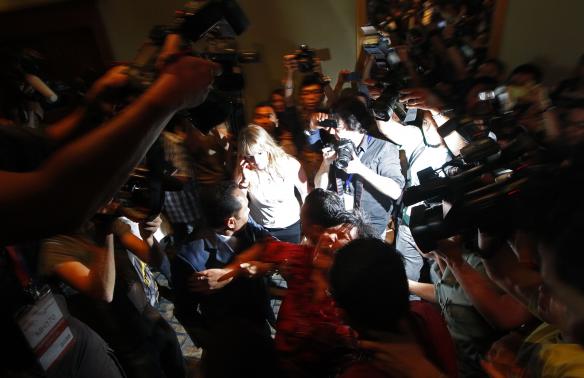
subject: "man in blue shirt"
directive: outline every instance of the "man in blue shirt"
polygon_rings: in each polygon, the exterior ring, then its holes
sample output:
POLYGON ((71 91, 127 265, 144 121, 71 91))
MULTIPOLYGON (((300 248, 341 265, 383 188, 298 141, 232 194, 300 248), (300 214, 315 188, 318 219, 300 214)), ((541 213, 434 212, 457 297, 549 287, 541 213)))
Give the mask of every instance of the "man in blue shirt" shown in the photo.
POLYGON ((269 232, 249 218, 248 199, 233 181, 220 184, 204 195, 202 205, 208 228, 197 237, 180 248, 172 264, 172 278, 175 295, 175 315, 185 328, 195 343, 201 346, 204 350, 201 362, 205 377, 233 377, 238 376, 273 377, 274 351, 267 320, 270 316, 267 288, 262 278, 248 278, 240 277, 219 281, 229 270, 224 269, 237 255, 257 242, 270 237, 269 232))

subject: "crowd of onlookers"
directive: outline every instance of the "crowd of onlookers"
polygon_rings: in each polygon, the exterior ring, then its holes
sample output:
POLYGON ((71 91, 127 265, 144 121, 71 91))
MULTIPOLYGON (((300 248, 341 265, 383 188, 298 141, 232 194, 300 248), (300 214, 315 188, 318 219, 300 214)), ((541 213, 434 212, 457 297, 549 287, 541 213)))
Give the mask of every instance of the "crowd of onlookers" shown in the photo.
POLYGON ((543 85, 543 69, 527 62, 508 71, 503 61, 486 56, 493 2, 487 1, 372 1, 369 10, 375 33, 368 36, 355 71, 342 70, 333 86, 324 74, 318 58, 293 52, 283 57, 283 84, 255 107, 248 126, 236 131, 229 123, 231 109, 219 92, 208 90, 218 66, 191 56, 169 62, 150 89, 120 110, 107 95, 127 82, 122 68, 114 68, 93 84, 80 107, 53 125, 43 126, 41 101, 27 92, 34 86, 14 57, 5 50, 0 81, 0 206, 2 217, 0 240, 1 329, 0 372, 7 377, 186 377, 188 373, 176 334, 158 310, 161 292, 174 303, 174 314, 202 353, 199 370, 204 377, 520 377, 524 376, 571 377, 584 376, 584 285, 579 237, 584 229, 582 158, 584 107, 584 57, 579 61, 573 76, 550 88, 543 85), (460 224, 419 224, 419 208, 440 205, 446 219, 452 198, 457 212, 465 198, 468 214, 460 224), (403 193, 429 184, 428 173, 442 184, 449 177, 468 186, 451 184, 444 193, 406 202, 403 193), (490 142, 497 150, 472 161, 471 154, 490 142), (160 290, 153 270, 167 276, 171 291, 160 290), (495 188, 510 177, 518 183, 502 195, 495 188), (119 191, 130 173, 142 184, 119 191), (463 181, 463 173, 484 168, 474 181, 463 181), (153 174, 163 165, 161 181, 153 174), (471 197, 482 189, 487 197, 471 197), (469 199, 480 198, 477 209, 469 199), (148 170, 133 170, 139 163, 148 170))

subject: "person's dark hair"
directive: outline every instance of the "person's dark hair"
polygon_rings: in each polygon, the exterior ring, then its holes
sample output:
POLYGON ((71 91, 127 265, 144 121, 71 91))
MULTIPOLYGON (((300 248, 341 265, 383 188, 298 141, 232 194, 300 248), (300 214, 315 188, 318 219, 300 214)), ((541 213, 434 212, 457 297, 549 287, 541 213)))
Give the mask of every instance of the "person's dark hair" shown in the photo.
POLYGON ((364 104, 354 96, 347 96, 339 99, 334 103, 331 109, 333 113, 334 113, 344 121, 348 129, 365 133, 368 130, 374 130, 375 120, 364 104))
POLYGON ((517 74, 524 74, 531 75, 536 83, 541 83, 543 79, 543 74, 541 69, 534 64, 528 63, 517 66, 510 74, 509 77, 510 78, 517 74))
POLYGON ((469 90, 479 85, 488 87, 489 88, 494 89, 497 87, 498 83, 496 79, 488 76, 480 76, 473 79, 469 82, 468 90, 469 90))
POLYGON ((224 226, 225 220, 237 213, 241 209, 242 205, 235 195, 234 193, 238 188, 237 184, 232 181, 224 181, 203 191, 201 201, 203 213, 206 221, 206 226, 210 228, 218 228, 224 226))
POLYGON ((311 223, 326 228, 341 224, 338 221, 338 214, 344 211, 344 203, 342 198, 334 192, 318 188, 310 192, 306 198, 303 206, 303 210, 311 223))
POLYGON ((273 109, 272 103, 269 101, 261 101, 257 103, 256 104, 254 108, 255 109, 256 109, 260 107, 269 107, 273 109))
POLYGON ((335 217, 335 225, 344 224, 348 224, 353 225, 357 232, 357 238, 379 238, 374 228, 367 224, 364 219, 362 214, 360 212, 350 211, 344 211, 339 213, 335 217))
POLYGON ((307 86, 314 85, 318 85, 322 88, 323 84, 321 77, 317 74, 315 73, 305 76, 302 81, 300 88, 303 88, 307 86))
POLYGON ((285 97, 285 93, 283 88, 277 88, 271 92, 270 97, 272 97, 274 95, 278 95, 284 97, 285 97))
POLYGON ((505 64, 500 60, 496 58, 489 58, 484 60, 483 64, 491 64, 495 66, 496 67, 499 74, 500 75, 504 73, 505 69, 505 64))
POLYGON ((402 258, 392 246, 378 239, 369 238, 354 240, 336 252, 329 278, 333 297, 339 306, 346 314, 349 324, 358 331, 373 330, 393 332, 398 331, 400 320, 407 316, 409 309, 409 292, 407 279, 402 258))

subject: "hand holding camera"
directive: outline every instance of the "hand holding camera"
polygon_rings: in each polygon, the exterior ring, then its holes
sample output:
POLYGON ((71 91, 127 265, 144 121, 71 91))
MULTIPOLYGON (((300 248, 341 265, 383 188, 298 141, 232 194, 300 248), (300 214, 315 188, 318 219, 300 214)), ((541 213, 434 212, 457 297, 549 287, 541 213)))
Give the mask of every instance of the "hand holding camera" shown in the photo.
POLYGON ((355 147, 352 141, 347 139, 341 139, 333 143, 329 143, 323 150, 323 163, 327 165, 327 167, 333 164, 336 168, 347 171, 347 173, 356 173, 361 172, 362 165, 355 152, 355 147), (358 161, 351 164, 351 162, 356 160, 358 161), (352 168, 348 168, 350 164, 352 168))
POLYGON ((298 70, 298 65, 294 54, 284 55, 283 61, 285 70, 288 75, 291 75, 298 70))
POLYGON ((343 169, 349 174, 361 174, 366 167, 365 166, 360 160, 355 151, 351 151, 351 160, 348 161, 346 167, 343 169))
POLYGON ((326 147, 322 149, 323 157, 324 164, 326 164, 326 166, 330 166, 336 159, 336 152, 333 146, 326 146, 326 147))
POLYGON ((409 108, 416 108, 430 111, 434 113, 439 113, 444 106, 441 100, 429 90, 425 88, 409 88, 407 89, 402 89, 400 92, 400 96, 399 101, 405 104, 409 108))
POLYGON ((348 80, 349 82, 349 75, 351 74, 351 70, 341 69, 338 74, 337 85, 340 83, 346 83, 348 80))
POLYGON ((336 128, 336 122, 329 114, 322 112, 316 112, 311 115, 309 124, 309 128, 313 131, 317 129, 330 128, 336 128))
POLYGON ((127 67, 122 65, 111 68, 100 78, 95 82, 86 94, 85 99, 86 103, 96 106, 99 110, 106 114, 110 114, 119 94, 122 93, 128 84, 128 77, 126 73, 127 67))

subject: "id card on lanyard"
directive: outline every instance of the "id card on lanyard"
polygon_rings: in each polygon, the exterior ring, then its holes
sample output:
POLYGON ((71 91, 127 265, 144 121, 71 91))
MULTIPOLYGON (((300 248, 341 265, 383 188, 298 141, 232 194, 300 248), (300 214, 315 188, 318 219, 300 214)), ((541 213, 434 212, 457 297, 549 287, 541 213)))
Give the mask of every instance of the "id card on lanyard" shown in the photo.
MULTIPOLYGON (((346 211, 352 211, 355 207, 355 189, 352 194, 350 191, 350 184, 354 174, 350 174, 347 178, 344 183, 343 190, 343 198, 346 211)), ((372 139, 372 135, 367 135, 367 147, 372 139)), ((363 154, 359 153, 359 158, 361 158, 363 154)), ((354 184, 354 188, 356 188, 356 184, 354 184)))
POLYGON ((45 372, 49 370, 74 344, 74 336, 60 307, 48 286, 44 286, 39 290, 35 289, 22 257, 13 247, 6 247, 8 255, 13 262, 15 273, 24 291, 28 293, 32 301, 18 310, 14 317, 16 322, 38 362, 45 372))
POLYGON ((353 176, 351 173, 348 178, 346 180, 343 189, 343 196, 345 208, 346 211, 352 211, 354 208, 354 201, 355 203, 354 193, 350 193, 350 183, 353 176))

